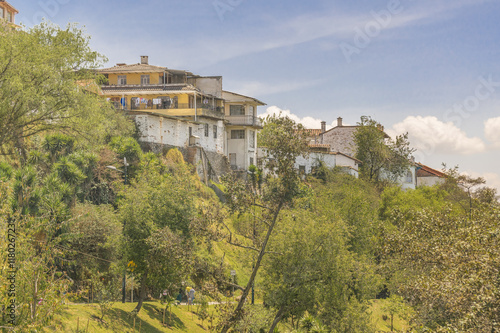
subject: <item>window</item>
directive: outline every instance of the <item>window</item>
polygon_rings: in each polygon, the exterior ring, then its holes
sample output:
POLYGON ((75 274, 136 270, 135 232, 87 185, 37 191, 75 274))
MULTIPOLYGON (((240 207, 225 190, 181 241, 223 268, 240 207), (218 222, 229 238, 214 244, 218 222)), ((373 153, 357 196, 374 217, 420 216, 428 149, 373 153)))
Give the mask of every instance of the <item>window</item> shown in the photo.
POLYGON ((299 165, 299 173, 300 175, 304 175, 306 171, 306 166, 304 165, 299 165))
POLYGON ((245 115, 245 110, 243 105, 230 105, 230 115, 232 116, 245 115))
POLYGON ((245 130, 231 130, 231 139, 245 139, 245 130))
POLYGON ((141 85, 149 85, 150 83, 150 75, 141 75, 141 85))
POLYGON ((217 125, 213 125, 213 137, 216 138, 217 138, 217 125))
POLYGON ((249 147, 251 148, 255 148, 255 131, 249 131, 249 147))
POLYGON ((408 183, 413 183, 413 175, 411 171, 408 171, 406 175, 406 177, 405 182, 408 183))
POLYGON ((204 124, 204 131, 205 137, 208 137, 209 135, 209 124, 204 124))
POLYGON ((2 7, 0 7, 0 18, 4 19, 2 18, 4 18, 4 8, 2 7))
POLYGON ((14 13, 9 13, 7 14, 8 18, 8 21, 12 23, 13 23, 14 19, 14 13))
POLYGON ((254 158, 252 157, 250 157, 249 161, 250 159, 250 165, 254 165, 254 158))
POLYGON ((127 83, 127 76, 125 75, 118 75, 118 77, 117 84, 120 85, 126 85, 127 83))
POLYGON ((192 127, 189 127, 189 137, 193 136, 192 135, 192 127))
POLYGON ((253 117, 254 113, 254 106, 249 106, 249 115, 252 115, 253 117))

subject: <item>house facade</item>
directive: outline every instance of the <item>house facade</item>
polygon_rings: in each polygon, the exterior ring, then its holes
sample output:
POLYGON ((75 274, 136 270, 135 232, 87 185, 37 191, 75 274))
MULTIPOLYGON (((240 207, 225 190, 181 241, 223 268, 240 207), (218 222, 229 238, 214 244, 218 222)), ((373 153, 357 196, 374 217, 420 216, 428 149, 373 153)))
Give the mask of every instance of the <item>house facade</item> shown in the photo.
POLYGON ((245 170, 256 160, 257 130, 262 127, 257 117, 257 106, 265 104, 251 97, 222 91, 222 76, 199 76, 187 71, 171 69, 164 67, 150 65, 148 56, 141 56, 141 62, 136 64, 118 64, 112 67, 98 70, 107 80, 100 88, 100 94, 118 109, 123 110, 134 119, 138 127, 141 143, 157 149, 163 147, 178 147, 188 161, 195 164, 201 161, 204 169, 212 169, 219 175, 226 172, 231 168, 235 170, 245 170), (193 154, 194 149, 200 151, 193 154))
POLYGON ((17 9, 13 7, 10 3, 4 0, 0 0, 0 20, 2 20, 7 23, 7 24, 13 28, 20 28, 20 26, 15 24, 15 15, 19 13, 17 9))
POLYGON ((246 171, 250 165, 257 165, 257 133, 262 127, 261 121, 257 116, 257 107, 266 104, 254 98, 226 91, 223 91, 222 95, 225 102, 225 113, 227 142, 225 154, 228 156, 232 170, 237 170, 246 171))
MULTIPOLYGON (((312 170, 316 162, 322 160, 329 168, 340 167, 356 177, 359 175, 359 166, 363 163, 355 158, 357 148, 355 141, 355 132, 359 126, 347 126, 343 124, 343 118, 337 117, 337 126, 326 131, 326 122, 322 120, 320 129, 306 129, 305 131, 311 153, 309 158, 303 158, 298 162, 303 163, 296 166, 301 170, 305 170, 305 173, 309 173, 309 166, 312 170), (327 157, 328 154, 334 155, 335 157, 327 157)), ((411 162, 411 165, 403 176, 393 179, 392 175, 382 173, 382 177, 388 179, 392 179, 404 189, 415 189, 417 182, 417 169, 415 164, 411 162)), ((384 133, 385 138, 390 137, 384 133)), ((383 126, 379 129, 383 132, 383 126)))
POLYGON ((417 168, 416 175, 417 182, 417 186, 431 186, 444 183, 446 179, 446 174, 442 172, 435 169, 429 167, 420 163, 416 163, 417 168))

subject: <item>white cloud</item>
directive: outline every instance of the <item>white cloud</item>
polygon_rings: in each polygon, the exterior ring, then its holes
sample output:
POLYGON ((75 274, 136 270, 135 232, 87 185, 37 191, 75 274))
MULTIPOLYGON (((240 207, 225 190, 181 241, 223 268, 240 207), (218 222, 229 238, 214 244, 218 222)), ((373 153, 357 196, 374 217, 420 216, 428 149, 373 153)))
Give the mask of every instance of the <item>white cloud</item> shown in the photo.
POLYGON ((392 130, 387 130, 388 134, 392 136, 408 132, 411 145, 419 151, 427 155, 435 153, 455 153, 465 155, 479 153, 485 151, 486 147, 483 141, 477 137, 468 137, 466 133, 450 122, 445 123, 432 116, 428 116, 424 117, 420 116, 409 116, 401 122, 394 125, 392 130))
POLYGON ((480 173, 472 171, 464 171, 466 172, 462 172, 462 174, 465 174, 475 178, 480 177, 484 178, 486 182, 485 186, 498 189, 497 190, 497 194, 500 194, 500 176, 498 173, 488 172, 480 173))
MULTIPOLYGON (((259 114, 259 117, 265 117, 269 115, 277 115, 281 114, 288 117, 298 123, 300 123, 305 127, 309 129, 317 129, 321 128, 321 119, 317 119, 312 117, 305 117, 301 118, 294 114, 292 114, 290 110, 285 110, 280 108, 276 106, 269 106, 263 114, 259 114)), ((333 127, 327 125, 327 129, 333 127)))
POLYGON ((486 121, 485 122, 484 130, 486 139, 492 143, 495 147, 500 147, 500 117, 495 117, 497 118, 491 118, 486 121))

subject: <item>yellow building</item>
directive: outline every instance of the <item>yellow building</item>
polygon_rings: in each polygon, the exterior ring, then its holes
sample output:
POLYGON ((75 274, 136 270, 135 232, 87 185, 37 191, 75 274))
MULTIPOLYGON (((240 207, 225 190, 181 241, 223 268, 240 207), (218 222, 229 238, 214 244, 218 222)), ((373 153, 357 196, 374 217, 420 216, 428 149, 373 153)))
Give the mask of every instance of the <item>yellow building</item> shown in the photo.
POLYGON ((20 26, 16 25, 15 22, 15 15, 19 13, 17 9, 12 6, 11 4, 4 0, 0 0, 0 19, 2 19, 8 23, 11 27, 16 28, 20 28, 20 26))
POLYGON ((148 112, 160 115, 182 117, 198 121, 200 117, 207 117, 215 119, 224 119, 222 92, 222 77, 201 77, 186 71, 169 69, 165 67, 149 65, 147 56, 141 56, 141 62, 137 64, 117 64, 116 66, 99 70, 107 79, 107 83, 101 86, 103 95, 115 104, 117 108, 132 111, 148 112))
POLYGON ((254 98, 222 90, 222 76, 201 76, 185 71, 150 65, 147 56, 141 56, 141 62, 136 64, 118 64, 113 67, 97 70, 108 79, 101 87, 100 95, 105 97, 119 109, 123 110, 134 119, 139 130, 139 141, 151 147, 166 146, 179 148, 187 160, 196 165, 201 164, 205 179, 217 174, 216 178, 230 169, 242 170, 245 175, 249 165, 256 164, 257 132, 263 127, 257 115, 257 107, 266 104, 254 98), (213 172, 209 177, 209 169, 213 172))

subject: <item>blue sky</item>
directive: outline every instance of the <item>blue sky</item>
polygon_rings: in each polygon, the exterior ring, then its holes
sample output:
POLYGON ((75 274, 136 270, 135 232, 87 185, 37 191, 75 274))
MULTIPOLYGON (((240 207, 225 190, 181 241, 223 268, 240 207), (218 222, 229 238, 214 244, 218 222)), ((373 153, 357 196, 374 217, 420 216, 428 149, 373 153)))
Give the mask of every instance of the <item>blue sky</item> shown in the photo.
POLYGON ((412 145, 417 148, 416 159, 439 170, 442 162, 475 176, 485 176, 490 186, 500 187, 500 40, 500 1, 476 0, 384 0, 339 1, 335 0, 298 1, 224 0, 153 0, 149 1, 111 0, 102 1, 52 0, 29 1, 13 0, 9 2, 20 11, 16 20, 30 26, 40 22, 42 16, 63 27, 69 22, 78 22, 92 37, 92 47, 108 57, 110 66, 119 62, 138 63, 140 55, 149 55, 150 64, 188 70, 201 75, 223 75, 224 89, 252 96, 266 102, 267 106, 259 109, 260 113, 285 111, 309 127, 319 128, 321 119, 333 125, 339 116, 344 117, 344 123, 355 124, 362 115, 368 115, 382 123, 391 136, 408 131, 412 145))

